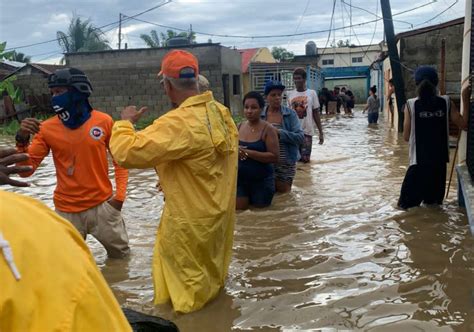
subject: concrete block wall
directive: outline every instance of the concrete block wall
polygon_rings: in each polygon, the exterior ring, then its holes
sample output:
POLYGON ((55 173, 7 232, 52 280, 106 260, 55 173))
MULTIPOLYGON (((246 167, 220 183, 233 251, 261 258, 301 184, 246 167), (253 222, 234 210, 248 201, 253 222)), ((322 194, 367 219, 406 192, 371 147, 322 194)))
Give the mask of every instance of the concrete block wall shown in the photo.
MULTIPOLYGON (((441 56, 441 42, 443 38, 446 40, 446 90, 449 95, 460 95, 461 69, 461 63, 463 43, 463 38, 464 24, 459 24, 407 37, 400 40, 400 57, 403 64, 413 69, 421 65, 427 65, 435 67, 439 75, 441 56)), ((402 68, 404 78, 406 95, 408 99, 415 97, 416 92, 416 88, 412 72, 402 68)))
POLYGON ((25 97, 31 95, 36 95, 34 96, 45 94, 50 94, 49 90, 47 86, 47 76, 42 74, 34 74, 26 76, 21 75, 17 76, 17 79, 13 82, 15 86, 20 88, 23 92, 25 97))
MULTIPOLYGON (((66 62, 68 66, 80 68, 88 75, 92 83, 94 90, 91 100, 92 106, 113 116, 118 118, 122 108, 127 105, 145 106, 149 108, 149 116, 157 117, 170 110, 170 104, 157 76, 160 69, 162 57, 171 49, 167 48, 158 48, 156 49, 134 49, 117 51, 91 52, 71 54, 66 54, 66 62)), ((228 49, 216 44, 199 44, 184 48, 197 56, 200 66, 200 73, 210 81, 210 88, 217 101, 224 103, 222 80, 222 73, 229 73, 232 82, 232 74, 240 75, 240 52, 228 49)), ((232 99, 232 107, 239 111, 241 96, 239 95, 232 99)), ((232 85, 229 92, 232 93, 232 85)))

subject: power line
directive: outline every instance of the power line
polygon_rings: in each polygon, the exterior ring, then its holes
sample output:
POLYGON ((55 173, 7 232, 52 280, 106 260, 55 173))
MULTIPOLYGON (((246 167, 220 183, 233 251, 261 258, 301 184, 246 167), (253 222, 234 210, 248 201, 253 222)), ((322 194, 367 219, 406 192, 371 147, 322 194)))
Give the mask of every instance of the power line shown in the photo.
MULTIPOLYGON (((193 30, 196 34, 213 37, 231 38, 254 39, 265 39, 283 37, 293 37, 311 35, 329 32, 330 30, 325 29, 323 30, 312 31, 306 32, 289 34, 271 35, 259 35, 255 36, 243 35, 237 35, 221 34, 202 32, 197 31, 193 30)), ((160 27, 171 29, 179 31, 183 31, 188 32, 188 29, 184 29, 155 23, 136 18, 136 16, 141 15, 141 13, 131 16, 126 16, 134 20, 160 27)), ((344 26, 336 28, 332 28, 333 31, 344 29, 357 27, 372 23, 380 20, 383 18, 379 18, 367 21, 355 24, 351 24, 347 26, 344 26)), ((30 47, 48 43, 53 42, 58 40, 58 38, 32 44, 9 48, 4 51, 7 51, 30 47)), ((429 3, 423 4, 419 6, 393 14, 393 16, 401 15, 405 13, 413 11, 431 4, 432 2, 431 0, 429 3)), ((119 23, 119 21, 116 21, 105 25, 94 29, 99 29, 119 23)), ((171 2, 170 0, 160 5, 162 6, 171 2)), ((152 9, 150 9, 143 12, 147 12, 152 9)), ((154 9, 155 9, 159 6, 155 6, 154 9)))
MULTIPOLYGON (((4 50, 5 51, 15 50, 17 49, 26 48, 39 45, 50 43, 56 41, 57 41, 61 38, 57 38, 53 39, 42 42, 35 43, 27 45, 24 45, 16 47, 12 47, 4 50)), ((171 0, 167 0, 167 1, 158 5, 141 12, 130 17, 130 19, 144 14, 163 6, 171 2, 171 0)), ((109 26, 118 24, 121 21, 116 21, 111 23, 92 29, 92 31, 100 30, 109 26)), ((110 31, 109 29, 107 32, 110 31)))
MULTIPOLYGON (((238 35, 224 34, 210 33, 201 31, 193 30, 196 34, 201 35, 214 37, 231 38, 254 39, 265 39, 283 37, 292 37, 301 36, 324 33, 331 31, 327 29, 322 29, 324 30, 320 30, 305 32, 289 34, 269 35, 238 35)), ((179 31, 183 31, 187 32, 190 30, 177 27, 170 26, 148 21, 142 19, 132 18, 134 20, 156 26, 174 30, 179 31)), ((375 19, 355 24, 353 24, 336 28, 332 28, 333 31, 356 27, 361 26, 379 21, 384 19, 380 17, 375 19)), ((413 11, 431 4, 431 2, 425 4, 393 14, 393 16, 401 15, 405 13, 413 11)))
MULTIPOLYGON (((310 2, 310 0, 307 0, 307 2, 302 15, 301 16, 294 33, 297 33, 305 15, 309 6, 310 2)), ((287 49, 288 48, 290 44, 293 40, 293 36, 289 41, 287 45, 287 49)))
MULTIPOLYGON (((374 13, 364 8, 353 5, 350 3, 345 2, 345 0, 341 0, 341 4, 342 3, 352 8, 358 9, 374 16, 380 19, 382 19, 384 18, 380 16, 376 13, 374 13)), ((407 24, 411 26, 411 28, 413 28, 413 24, 409 22, 401 20, 398 20, 392 19, 393 22, 398 22, 407 24)), ((428 3, 429 6, 431 4, 435 1, 428 3)), ((378 7, 378 0, 377 2, 377 9, 378 7)))
POLYGON ((414 26, 416 27, 432 21, 438 17, 443 14, 450 9, 459 2, 459 0, 455 0, 453 3, 444 10, 436 15, 432 18, 421 23, 417 25, 414 26))

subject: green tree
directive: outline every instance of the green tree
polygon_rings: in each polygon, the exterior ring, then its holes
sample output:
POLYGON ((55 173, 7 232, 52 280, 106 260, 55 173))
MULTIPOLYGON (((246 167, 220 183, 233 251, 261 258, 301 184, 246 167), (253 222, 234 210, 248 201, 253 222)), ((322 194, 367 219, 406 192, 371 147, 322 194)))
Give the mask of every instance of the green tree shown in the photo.
MULTIPOLYGON (((18 78, 14 75, 0 81, 0 97, 6 92, 10 96, 14 103, 17 103, 21 101, 21 94, 22 94, 20 89, 15 87, 12 82, 18 78)), ((6 59, 7 60, 12 60, 13 55, 16 51, 5 52, 6 46, 6 42, 2 42, 0 45, 0 60, 6 59)))
POLYGON ((30 63, 31 61, 31 57, 29 56, 27 56, 23 53, 14 51, 11 60, 24 63, 30 63))
POLYGON ((94 27, 89 20, 81 20, 81 18, 74 15, 68 28, 67 32, 57 31, 58 43, 65 53, 71 53, 83 51, 98 51, 111 49, 109 42, 104 36, 103 32, 98 28, 94 27))
POLYGON ((159 47, 161 46, 160 42, 160 38, 159 38, 157 33, 156 30, 151 30, 149 35, 147 34, 141 34, 140 37, 146 44, 148 47, 153 48, 159 47))
POLYGON ((191 44, 195 44, 196 42, 196 36, 195 32, 191 31, 192 32, 188 32, 182 31, 184 32, 179 32, 172 30, 167 30, 165 34, 161 32, 160 34, 161 38, 162 46, 167 46, 167 43, 169 39, 176 37, 184 37, 188 38, 188 39, 191 44))
POLYGON ((6 42, 2 42, 1 44, 0 42, 0 60, 6 59, 7 60, 11 60, 13 56, 14 52, 14 51, 7 52, 5 51, 6 47, 6 42))
POLYGON ((273 47, 271 51, 272 54, 275 59, 279 62, 286 61, 284 60, 289 60, 294 58, 294 53, 282 47, 273 47))

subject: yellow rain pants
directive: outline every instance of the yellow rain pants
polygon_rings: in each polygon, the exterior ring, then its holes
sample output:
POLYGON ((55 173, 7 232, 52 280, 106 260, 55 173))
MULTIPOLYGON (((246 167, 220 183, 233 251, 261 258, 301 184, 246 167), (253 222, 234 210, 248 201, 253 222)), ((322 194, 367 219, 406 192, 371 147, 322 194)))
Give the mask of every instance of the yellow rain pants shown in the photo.
POLYGON ((228 109, 214 100, 211 91, 189 98, 177 108, 162 116, 144 130, 136 132, 129 121, 119 121, 114 124, 110 145, 111 151, 117 163, 126 168, 148 168, 155 167, 166 199, 155 243, 153 266, 153 275, 156 304, 163 303, 171 299, 175 311, 187 313, 199 309, 218 294, 225 281, 231 256, 235 216, 236 182, 237 176, 238 132, 228 109))
POLYGON ((34 199, 0 190, 0 255, 0 331, 122 331, 132 331, 118 303, 99 270, 87 246, 76 229, 67 221, 60 217, 47 207, 34 199), (6 260, 9 255, 12 261, 6 260))

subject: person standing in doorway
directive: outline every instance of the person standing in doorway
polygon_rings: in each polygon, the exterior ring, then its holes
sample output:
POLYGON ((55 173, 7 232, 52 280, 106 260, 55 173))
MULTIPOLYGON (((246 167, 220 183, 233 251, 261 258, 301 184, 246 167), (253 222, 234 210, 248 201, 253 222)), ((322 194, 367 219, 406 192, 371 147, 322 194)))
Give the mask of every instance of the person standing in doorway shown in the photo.
POLYGON ((128 236, 121 212, 126 193, 128 177, 128 171, 113 162, 115 172, 116 192, 114 196, 108 172, 109 166, 107 152, 112 131, 113 121, 109 115, 93 109, 88 99, 92 92, 92 86, 87 76, 80 70, 72 67, 58 70, 49 76, 48 83, 52 97, 52 103, 55 116, 43 122, 33 118, 24 119, 16 136, 17 148, 19 152, 27 153, 31 159, 18 164, 33 166, 31 171, 20 173, 23 178, 32 175, 51 150, 56 171, 57 185, 54 194, 54 204, 57 213, 72 223, 85 239, 88 233, 92 235, 105 247, 109 258, 123 258, 130 253, 128 236), (30 137, 34 133, 34 137, 30 145, 30 137))
POLYGON ((324 137, 321 123, 319 98, 315 91, 306 87, 307 72, 302 68, 296 68, 293 73, 293 78, 295 86, 295 89, 287 92, 287 98, 288 106, 296 112, 300 121, 301 126, 304 132, 304 141, 299 149, 301 157, 300 162, 309 163, 312 150, 312 142, 315 132, 314 123, 317 126, 319 134, 319 144, 324 144, 324 137))
POLYGON ((165 92, 176 108, 163 115, 142 131, 136 132, 133 125, 147 108, 141 108, 138 112, 135 106, 128 106, 121 113, 122 120, 115 123, 111 140, 111 151, 118 163, 127 168, 155 168, 159 176, 162 189, 166 199, 156 237, 153 262, 153 278, 155 294, 154 304, 161 304, 171 300, 174 311, 188 313, 199 309, 218 295, 225 282, 231 257, 235 218, 238 153, 238 132, 229 110, 215 100, 211 91, 200 94, 198 86, 199 65, 194 55, 184 50, 174 50, 167 53, 162 61, 160 74, 165 92))
POLYGON ((388 82, 387 96, 386 97, 388 108, 390 116, 390 121, 392 128, 394 124, 394 98, 393 94, 395 93, 395 89, 393 79, 390 79, 388 82))
POLYGON ((417 88, 417 97, 408 100, 404 110, 404 129, 403 134, 404 138, 409 144, 409 166, 402 185, 398 205, 401 209, 406 209, 417 206, 422 203, 429 204, 441 204, 445 195, 446 179, 446 166, 449 161, 449 119, 463 130, 467 129, 469 113, 469 101, 471 93, 471 87, 467 86, 462 90, 461 97, 465 114, 460 114, 455 104, 446 96, 439 96, 437 91, 438 75, 434 68, 427 66, 421 66, 414 72, 414 77, 417 88))
POLYGON ((380 101, 376 94, 377 90, 376 86, 375 85, 370 88, 369 94, 371 95, 367 98, 367 103, 363 111, 363 113, 368 112, 368 123, 371 124, 377 124, 378 118, 379 117, 380 101))
POLYGON ((278 130, 279 144, 280 149, 279 154, 279 160, 275 167, 275 184, 276 192, 281 193, 287 193, 291 191, 292 184, 296 173, 296 163, 300 158, 299 147, 304 141, 304 133, 302 129, 296 112, 282 105, 282 95, 285 87, 280 81, 270 80, 265 84, 264 93, 266 97, 267 104, 261 116, 265 120, 274 126, 278 130))

